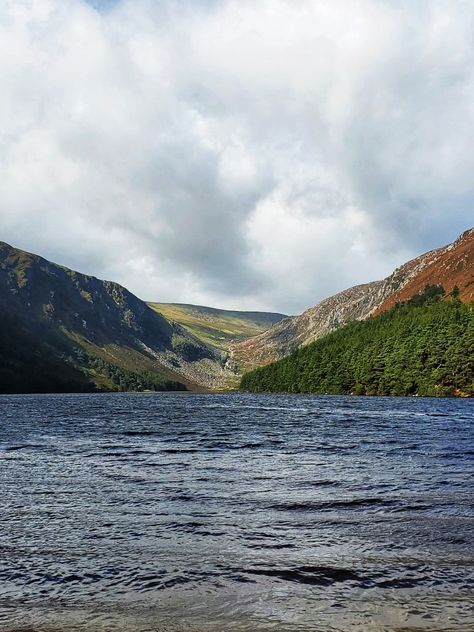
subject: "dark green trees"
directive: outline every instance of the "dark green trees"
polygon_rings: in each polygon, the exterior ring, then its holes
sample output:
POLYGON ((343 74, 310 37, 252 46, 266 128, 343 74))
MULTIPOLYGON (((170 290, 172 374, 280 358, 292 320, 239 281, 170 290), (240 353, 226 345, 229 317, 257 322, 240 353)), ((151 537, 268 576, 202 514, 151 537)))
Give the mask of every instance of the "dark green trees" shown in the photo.
POLYGON ((243 375, 240 388, 251 391, 326 393, 331 394, 401 395, 445 396, 474 394, 474 306, 463 305, 454 295, 443 301, 444 293, 442 286, 428 286, 423 293, 385 313, 362 322, 354 322, 270 365, 243 375))

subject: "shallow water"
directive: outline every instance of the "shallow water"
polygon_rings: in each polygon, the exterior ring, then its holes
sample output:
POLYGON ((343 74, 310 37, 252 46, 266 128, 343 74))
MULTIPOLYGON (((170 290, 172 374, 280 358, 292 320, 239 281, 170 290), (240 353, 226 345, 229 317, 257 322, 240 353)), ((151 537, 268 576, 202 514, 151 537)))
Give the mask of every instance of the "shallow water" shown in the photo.
POLYGON ((0 629, 120 631, 184 630, 279 631, 474 631, 474 402, 455 400, 295 396, 275 395, 115 394, 105 395, 1 396, 0 401, 0 476, 2 496, 0 515, 0 629))

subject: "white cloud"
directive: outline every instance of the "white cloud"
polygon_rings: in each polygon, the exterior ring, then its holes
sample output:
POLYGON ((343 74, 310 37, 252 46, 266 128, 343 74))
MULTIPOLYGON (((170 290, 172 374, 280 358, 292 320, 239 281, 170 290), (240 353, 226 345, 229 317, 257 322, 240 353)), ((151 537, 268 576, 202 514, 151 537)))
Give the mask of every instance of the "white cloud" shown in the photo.
POLYGON ((82 0, 5 0, 0 9, 0 169, 0 238, 86 272, 117 280, 146 299, 198 302, 245 308, 264 307, 295 312, 346 286, 380 277, 411 255, 446 242, 472 223, 474 112, 474 6, 462 0, 411 1, 367 0, 352 3, 342 0, 220 0, 197 2, 122 0, 100 12, 82 0))

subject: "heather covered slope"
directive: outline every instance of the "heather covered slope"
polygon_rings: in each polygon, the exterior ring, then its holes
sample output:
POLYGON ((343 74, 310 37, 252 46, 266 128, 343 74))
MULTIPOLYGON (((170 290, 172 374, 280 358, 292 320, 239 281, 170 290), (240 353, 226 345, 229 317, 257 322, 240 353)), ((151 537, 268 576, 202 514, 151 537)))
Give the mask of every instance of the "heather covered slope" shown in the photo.
POLYGON ((474 396, 474 308, 451 296, 446 300, 442 300, 443 289, 438 286, 429 286, 424 293, 379 315, 360 322, 355 321, 294 352, 284 359, 246 374, 241 380, 241 388, 253 392, 290 392, 371 395, 474 396))
POLYGON ((169 320, 180 324, 198 338, 207 344, 215 346, 223 350, 227 350, 230 342, 242 340, 258 335, 287 317, 283 314, 262 312, 232 311, 188 304, 149 303, 149 306, 169 320))
POLYGON ((404 265, 394 273, 392 281, 397 287, 377 309, 374 313, 380 313, 392 307, 397 303, 405 301, 422 292, 427 285, 442 285, 448 295, 456 287, 458 291, 458 297, 463 303, 468 303, 474 300, 474 228, 466 231, 451 244, 429 252, 404 265))
MULTIPOLYGON (((0 243, 0 313, 4 319, 4 343, 0 358, 2 370, 9 366, 11 374, 20 370, 20 366, 32 366, 39 356, 49 358, 77 381, 77 387, 68 386, 68 390, 87 390, 91 388, 132 390, 177 388, 177 382, 189 386, 220 387, 226 384, 227 377, 223 365, 223 354, 217 349, 203 343, 178 324, 170 322, 120 285, 76 272, 50 262, 38 256, 14 248, 4 243, 0 243), (14 340, 13 331, 23 340, 21 359, 17 355, 15 344, 7 344, 5 340, 14 340), (31 341, 31 354, 29 359, 27 339, 31 341), (7 327, 12 329, 12 336, 7 335, 7 327)), ((61 371, 50 371, 59 375, 61 371)))
POLYGON ((398 302, 405 301, 419 293, 428 285, 442 284, 448 294, 456 285, 459 290, 459 297, 464 303, 474 299, 474 228, 463 233, 455 242, 447 246, 430 251, 402 265, 385 279, 350 288, 322 301, 302 314, 282 321, 257 337, 232 345, 231 352, 232 361, 237 370, 244 371, 273 362, 286 356, 296 349, 308 344, 350 322, 363 319, 391 308, 398 302))

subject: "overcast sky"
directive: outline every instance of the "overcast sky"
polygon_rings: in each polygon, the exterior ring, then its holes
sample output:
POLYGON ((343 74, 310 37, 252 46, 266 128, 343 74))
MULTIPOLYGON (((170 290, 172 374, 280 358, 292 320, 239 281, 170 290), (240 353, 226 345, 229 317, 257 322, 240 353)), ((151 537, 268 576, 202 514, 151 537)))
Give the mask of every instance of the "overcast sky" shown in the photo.
POLYGON ((466 0, 0 0, 0 239, 81 271, 120 282, 146 300, 191 302, 244 309, 264 308, 293 314, 348 286, 383 277, 408 258, 448 242, 474 223, 474 2, 466 0))

